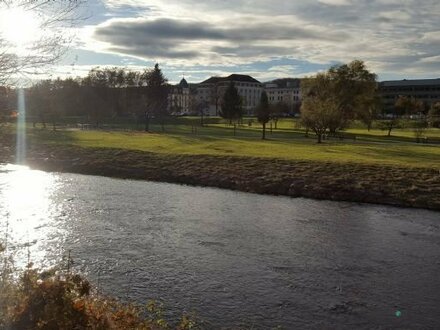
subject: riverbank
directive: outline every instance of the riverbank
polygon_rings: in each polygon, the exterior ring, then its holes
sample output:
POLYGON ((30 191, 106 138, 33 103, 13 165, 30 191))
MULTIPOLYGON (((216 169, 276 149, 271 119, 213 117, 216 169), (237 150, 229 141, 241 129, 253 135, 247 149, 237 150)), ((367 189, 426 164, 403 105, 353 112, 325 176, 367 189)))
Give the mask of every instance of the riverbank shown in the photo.
MULTIPOLYGON (((169 154, 111 148, 83 147, 66 144, 44 144, 34 143, 28 146, 27 163, 30 167, 46 171, 65 172, 130 179, 155 181, 222 188, 254 193, 329 200, 371 203, 440 210, 440 174, 438 169, 349 163, 286 160, 266 158, 227 156, 169 154)), ((0 163, 14 162, 13 136, 0 141, 0 163)))

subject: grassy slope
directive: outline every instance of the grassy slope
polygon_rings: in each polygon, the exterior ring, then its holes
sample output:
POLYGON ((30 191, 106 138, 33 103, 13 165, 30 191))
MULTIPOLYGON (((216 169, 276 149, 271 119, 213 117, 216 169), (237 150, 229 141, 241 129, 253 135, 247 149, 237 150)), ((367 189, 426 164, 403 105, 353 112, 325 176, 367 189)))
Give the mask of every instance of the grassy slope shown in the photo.
MULTIPOLYGON (((163 153, 194 155, 220 155, 254 157, 276 158, 288 160, 304 160, 393 165, 405 167, 429 167, 440 168, 440 146, 436 144, 414 144, 411 130, 396 130, 391 138, 385 137, 384 131, 376 130, 368 132, 364 129, 351 129, 344 133, 348 138, 341 141, 336 139, 326 141, 321 145, 316 144, 314 137, 304 138, 304 134, 301 130, 293 128, 295 124, 290 120, 280 121, 278 129, 273 131, 272 135, 268 134, 269 140, 265 141, 260 139, 260 130, 258 125, 254 123, 252 127, 244 126, 237 129, 237 136, 233 137, 233 129, 222 124, 211 124, 207 127, 197 127, 197 134, 192 134, 190 125, 184 123, 196 122, 193 118, 181 119, 180 123, 167 126, 165 134, 160 132, 160 128, 152 126, 155 133, 150 133, 127 131, 61 131, 55 132, 36 130, 32 130, 29 138, 45 143, 66 144, 72 144, 84 147, 118 148, 163 153), (358 137, 355 141, 351 137, 354 133, 358 137)), ((436 129, 425 132, 429 138, 440 138, 440 130, 436 129)))

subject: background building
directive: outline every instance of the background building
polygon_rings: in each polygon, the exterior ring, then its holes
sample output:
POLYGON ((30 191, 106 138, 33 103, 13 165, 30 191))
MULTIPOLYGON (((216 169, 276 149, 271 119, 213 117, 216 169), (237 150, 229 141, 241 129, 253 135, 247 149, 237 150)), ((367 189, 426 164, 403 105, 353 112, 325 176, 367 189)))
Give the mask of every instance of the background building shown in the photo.
POLYGON ((192 86, 189 85, 185 78, 183 78, 178 85, 172 86, 170 95, 169 96, 169 108, 171 114, 176 115, 191 114, 192 110, 192 86))
POLYGON ((200 83, 197 88, 196 102, 206 102, 208 105, 208 115, 219 115, 221 109, 221 105, 224 93, 231 82, 233 82, 238 91, 243 103, 243 111, 244 115, 254 115, 255 109, 259 102, 263 88, 261 83, 257 80, 248 75, 232 74, 227 77, 212 77, 200 83))
POLYGON ((269 104, 274 105, 281 103, 283 103, 288 106, 290 113, 299 112, 299 109, 301 102, 300 79, 292 78, 284 78, 282 79, 277 79, 273 81, 265 83, 264 88, 268 96, 269 104))
POLYGON ((385 112, 392 112, 394 108, 395 103, 399 96, 404 96, 413 97, 423 102, 428 107, 433 103, 440 102, 440 78, 438 79, 406 80, 383 81, 379 83, 379 92, 383 100, 385 112))

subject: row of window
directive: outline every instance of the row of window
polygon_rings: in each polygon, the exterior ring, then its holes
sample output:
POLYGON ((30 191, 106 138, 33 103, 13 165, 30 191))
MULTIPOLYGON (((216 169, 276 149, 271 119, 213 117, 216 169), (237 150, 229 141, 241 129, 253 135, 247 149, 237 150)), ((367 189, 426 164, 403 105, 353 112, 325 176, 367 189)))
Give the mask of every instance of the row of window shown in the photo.
MULTIPOLYGON (((407 95, 405 96, 410 96, 414 97, 418 99, 440 99, 440 95, 419 95, 415 94, 417 95, 407 95)), ((396 99, 400 96, 398 95, 392 94, 390 95, 383 95, 382 97, 385 99, 396 99)))
POLYGON ((440 91, 440 86, 432 86, 430 87, 383 87, 379 89, 383 92, 396 92, 415 91, 440 91))

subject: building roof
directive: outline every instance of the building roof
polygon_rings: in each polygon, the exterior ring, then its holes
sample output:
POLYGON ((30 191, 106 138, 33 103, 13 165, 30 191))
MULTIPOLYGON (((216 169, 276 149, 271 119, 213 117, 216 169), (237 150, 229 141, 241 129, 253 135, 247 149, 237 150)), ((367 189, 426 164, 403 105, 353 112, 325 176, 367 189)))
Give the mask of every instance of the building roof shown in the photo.
POLYGON ((206 80, 201 82, 200 84, 209 84, 209 83, 213 84, 223 80, 225 78, 214 76, 212 77, 211 77, 206 80))
POLYGON ((211 77, 208 79, 200 83, 201 84, 214 84, 223 81, 224 81, 245 82, 260 83, 259 81, 248 75, 234 74, 232 74, 226 77, 211 77))
POLYGON ((415 86, 440 85, 440 78, 436 78, 438 79, 427 79, 411 80, 403 79, 405 80, 400 80, 384 81, 379 83, 381 87, 390 87, 411 86, 415 86))
POLYGON ((248 75, 235 74, 231 74, 231 75, 225 78, 224 80, 226 81, 230 81, 247 82, 260 83, 259 81, 248 75))
POLYGON ((182 79, 179 84, 179 87, 183 88, 187 88, 189 87, 188 83, 185 78, 182 78, 182 79))

